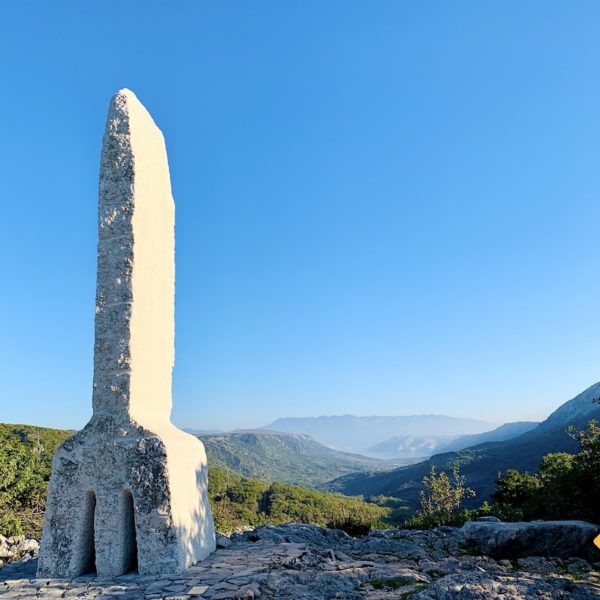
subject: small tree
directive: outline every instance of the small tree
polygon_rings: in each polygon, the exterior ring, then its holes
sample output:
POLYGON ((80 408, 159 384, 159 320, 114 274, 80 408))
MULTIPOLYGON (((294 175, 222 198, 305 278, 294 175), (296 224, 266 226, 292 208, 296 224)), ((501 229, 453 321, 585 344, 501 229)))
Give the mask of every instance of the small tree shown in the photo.
POLYGON ((437 474, 435 465, 432 464, 430 474, 422 479, 425 489, 420 492, 421 510, 417 513, 419 517, 438 525, 451 523, 460 509, 464 499, 475 496, 475 492, 470 488, 466 486, 465 477, 460 474, 458 466, 453 466, 451 478, 444 472, 437 474))

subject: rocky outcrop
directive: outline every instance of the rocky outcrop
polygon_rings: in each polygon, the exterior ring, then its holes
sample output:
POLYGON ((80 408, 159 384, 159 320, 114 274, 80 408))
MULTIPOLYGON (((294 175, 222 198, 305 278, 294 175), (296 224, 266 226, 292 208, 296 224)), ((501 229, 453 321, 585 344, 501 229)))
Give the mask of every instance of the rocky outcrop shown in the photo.
POLYGON ((558 598, 580 600, 600 597, 600 565, 580 558, 528 557, 511 560, 490 557, 466 543, 464 532, 460 528, 442 527, 430 531, 392 530, 373 531, 370 535, 354 538, 341 531, 322 528, 314 525, 291 524, 274 527, 266 526, 225 538, 218 535, 219 549, 211 556, 180 574, 160 577, 131 574, 108 580, 89 575, 70 580, 35 579, 35 560, 31 559, 9 565, 0 571, 0 594, 4 598, 54 598, 63 597, 147 599, 183 600, 189 598, 204 598, 208 600, 228 600, 257 598, 263 600, 360 600, 396 600, 409 597, 415 600, 437 600, 456 599, 497 600, 541 598, 548 599, 558 598))
POLYGON ((466 523, 461 530, 467 543, 474 546, 483 553, 498 558, 514 558, 526 556, 552 556, 561 558, 580 557, 593 560, 600 560, 600 551, 591 543, 599 532, 599 528, 595 525, 582 521, 544 521, 508 523, 504 522, 477 521, 466 523))

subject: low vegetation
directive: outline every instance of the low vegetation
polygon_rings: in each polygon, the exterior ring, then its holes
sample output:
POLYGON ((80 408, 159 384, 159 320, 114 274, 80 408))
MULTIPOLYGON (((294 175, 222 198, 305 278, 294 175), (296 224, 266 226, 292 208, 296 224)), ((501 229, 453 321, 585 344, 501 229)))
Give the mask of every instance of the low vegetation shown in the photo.
POLYGON ((475 496, 475 492, 466 486, 465 479, 461 474, 458 466, 453 467, 451 477, 442 471, 438 475, 435 465, 431 465, 431 473, 423 478, 423 489, 420 493, 421 508, 404 522, 404 527, 419 529, 424 529, 444 525, 461 525, 468 520, 484 514, 489 514, 491 507, 485 502, 481 509, 471 510, 463 508, 463 504, 466 499, 475 496))
POLYGON ((366 502, 362 498, 344 496, 276 482, 271 484, 256 480, 247 479, 224 470, 209 468, 209 491, 213 512, 218 529, 222 531, 229 531, 248 526, 255 526, 268 523, 275 524, 290 522, 302 522, 343 529, 351 534, 367 533, 371 527, 384 527, 391 508, 366 502))
POLYGON ((56 448, 73 432, 21 425, 8 425, 0 424, 0 534, 13 535, 24 533, 39 534, 42 522, 47 490, 47 485, 51 471, 52 457, 56 448))
POLYGON ((511 469, 497 479, 497 490, 492 496, 496 514, 501 518, 509 520, 556 519, 583 519, 595 523, 600 523, 600 437, 600 427, 593 419, 584 430, 569 429, 569 433, 578 444, 578 450, 575 454, 563 453, 551 453, 544 456, 538 472, 534 474, 511 469))

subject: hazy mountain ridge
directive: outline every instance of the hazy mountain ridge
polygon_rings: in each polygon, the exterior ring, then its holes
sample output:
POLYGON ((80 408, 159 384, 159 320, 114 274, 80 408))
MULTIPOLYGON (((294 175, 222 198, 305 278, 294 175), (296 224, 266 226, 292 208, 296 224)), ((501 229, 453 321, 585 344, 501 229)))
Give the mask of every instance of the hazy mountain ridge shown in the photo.
POLYGON ((532 430, 540 424, 539 422, 522 421, 506 423, 491 431, 478 434, 474 434, 460 437, 439 445, 436 450, 436 453, 457 451, 485 443, 492 442, 500 442, 512 439, 532 430))
POLYGON ((203 429, 185 428, 182 429, 186 432, 191 434, 195 436, 210 435, 215 435, 225 433, 227 433, 222 430, 218 429, 203 429))
POLYGON ((416 458, 420 457, 424 459, 428 458, 442 446, 444 446, 454 440, 457 436, 424 436, 401 435, 395 436, 368 449, 368 455, 389 459, 411 456, 416 458))
POLYGON ((460 436, 428 436, 424 437, 406 436, 395 436, 369 449, 368 454, 389 460, 401 457, 420 456, 425 460, 434 454, 460 450, 483 443, 503 441, 516 437, 536 427, 540 423, 534 422, 515 422, 502 425, 495 429, 483 433, 460 436))
MULTIPOLYGON (((395 436, 408 436, 432 438, 442 436, 446 439, 464 435, 482 433, 494 428, 494 424, 472 419, 430 414, 428 415, 391 416, 379 416, 359 417, 351 415, 311 417, 293 417, 281 418, 262 428, 270 430, 308 435, 322 444, 341 451, 368 454, 370 448, 395 436)), ((407 457, 412 457, 416 454, 408 449, 407 457)))
POLYGON ((329 484, 328 489, 350 494, 377 495, 381 494, 401 498, 414 508, 418 506, 418 496, 423 476, 428 474, 432 464, 440 470, 449 470, 455 464, 460 466, 461 472, 466 478, 467 484, 475 490, 477 495, 467 504, 472 507, 479 505, 494 491, 497 474, 511 468, 536 472, 543 456, 551 452, 576 452, 578 444, 567 432, 567 426, 572 425, 578 428, 584 428, 590 419, 600 420, 600 406, 593 401, 600 395, 600 383, 597 383, 558 408, 544 421, 532 429, 518 436, 503 442, 489 442, 458 451, 437 454, 425 461, 383 473, 361 473, 345 476, 329 484))
POLYGON ((386 461, 338 451, 324 446, 308 436, 304 435, 262 430, 249 430, 222 434, 199 436, 205 446, 208 457, 209 467, 225 468, 245 477, 267 481, 275 481, 312 487, 320 487, 324 484, 343 475, 356 472, 388 470, 406 462, 402 461, 386 461))

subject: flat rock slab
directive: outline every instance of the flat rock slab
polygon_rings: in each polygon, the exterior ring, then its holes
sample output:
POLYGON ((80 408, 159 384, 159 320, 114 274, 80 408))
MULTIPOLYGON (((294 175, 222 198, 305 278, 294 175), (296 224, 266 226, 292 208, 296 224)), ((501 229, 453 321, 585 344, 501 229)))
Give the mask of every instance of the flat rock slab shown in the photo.
POLYGON ((270 600, 306 600, 345 599, 396 600, 409 597, 416 600, 472 599, 495 600, 542 598, 587 599, 600 597, 600 563, 592 564, 582 559, 525 558, 518 561, 495 560, 464 545, 464 532, 456 528, 440 528, 430 531, 394 530, 374 531, 368 536, 353 539, 342 532, 309 525, 289 525, 262 528, 232 536, 230 547, 220 549, 208 558, 178 575, 161 577, 130 574, 109 580, 89 575, 72 579, 35 579, 36 558, 10 564, 0 570, 0 598, 54 598, 178 600, 201 598, 209 600, 265 599, 270 600))
POLYGON ((598 526, 587 522, 575 520, 571 521, 543 521, 506 523, 508 522, 467 522, 461 529, 467 543, 472 545, 482 552, 498 558, 515 558, 527 556, 551 556, 563 558, 578 557, 593 560, 600 560, 600 553, 592 542, 599 532, 598 526))

